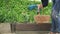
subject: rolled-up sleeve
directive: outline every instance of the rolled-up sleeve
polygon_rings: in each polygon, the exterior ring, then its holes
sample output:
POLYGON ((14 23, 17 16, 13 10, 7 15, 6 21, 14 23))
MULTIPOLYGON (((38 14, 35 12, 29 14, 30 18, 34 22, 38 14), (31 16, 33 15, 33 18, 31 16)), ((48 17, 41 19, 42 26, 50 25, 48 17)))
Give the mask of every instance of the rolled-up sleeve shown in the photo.
POLYGON ((42 2, 43 7, 46 7, 48 4, 48 0, 41 0, 42 2))

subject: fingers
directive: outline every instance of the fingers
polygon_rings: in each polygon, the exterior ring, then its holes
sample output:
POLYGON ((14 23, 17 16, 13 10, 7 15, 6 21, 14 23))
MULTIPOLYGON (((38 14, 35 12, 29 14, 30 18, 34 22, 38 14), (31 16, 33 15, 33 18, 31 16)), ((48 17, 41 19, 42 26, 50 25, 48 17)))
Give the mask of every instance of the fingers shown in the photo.
POLYGON ((38 9, 44 8, 43 7, 43 5, 42 4, 38 4, 38 9))

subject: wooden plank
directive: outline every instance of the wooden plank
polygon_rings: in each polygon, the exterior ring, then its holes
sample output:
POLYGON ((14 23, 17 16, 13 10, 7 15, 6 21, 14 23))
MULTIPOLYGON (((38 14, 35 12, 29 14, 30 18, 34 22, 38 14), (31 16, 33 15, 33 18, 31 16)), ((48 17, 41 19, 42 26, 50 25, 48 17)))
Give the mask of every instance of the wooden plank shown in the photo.
POLYGON ((49 31, 51 28, 51 24, 49 23, 43 23, 39 24, 16 24, 16 30, 19 31, 49 31))
POLYGON ((16 34, 49 34, 50 31, 17 31, 16 34))
POLYGON ((16 24, 15 23, 11 23, 10 25, 11 27, 11 31, 12 33, 16 31, 16 24))

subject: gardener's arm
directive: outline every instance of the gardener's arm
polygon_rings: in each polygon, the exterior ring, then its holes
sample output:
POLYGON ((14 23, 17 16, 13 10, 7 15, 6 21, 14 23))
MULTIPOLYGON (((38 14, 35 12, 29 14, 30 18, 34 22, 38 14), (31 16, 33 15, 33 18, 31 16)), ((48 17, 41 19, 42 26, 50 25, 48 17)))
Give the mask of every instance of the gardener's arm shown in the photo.
POLYGON ((42 2, 42 4, 38 4, 38 13, 39 15, 39 10, 42 8, 46 7, 48 4, 48 0, 41 0, 42 2))
POLYGON ((48 0, 41 0, 42 4, 38 4, 38 8, 42 8, 47 6, 48 4, 48 0))

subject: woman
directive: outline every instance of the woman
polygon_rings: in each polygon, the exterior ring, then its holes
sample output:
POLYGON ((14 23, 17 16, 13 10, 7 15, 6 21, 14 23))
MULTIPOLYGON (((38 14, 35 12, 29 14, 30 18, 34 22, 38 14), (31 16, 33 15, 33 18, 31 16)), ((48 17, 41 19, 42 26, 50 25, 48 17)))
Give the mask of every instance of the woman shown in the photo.
MULTIPOLYGON (((56 34, 60 33, 60 0, 52 0, 53 2, 52 10, 51 14, 52 22, 52 26, 50 34, 56 34)), ((42 2, 43 3, 36 6, 38 6, 38 10, 41 8, 43 8, 47 6, 48 4, 48 0, 41 0, 42 2)), ((39 12, 38 11, 38 13, 39 13, 39 12)))
MULTIPOLYGON (((55 34, 53 33, 57 34, 60 33, 60 0, 53 0, 53 4, 51 16, 52 20, 52 26, 50 34, 55 34)), ((41 7, 45 7, 49 4, 48 3, 47 1, 49 0, 41 0, 42 2, 42 6, 40 5, 41 6, 37 6, 41 8, 41 7)))

